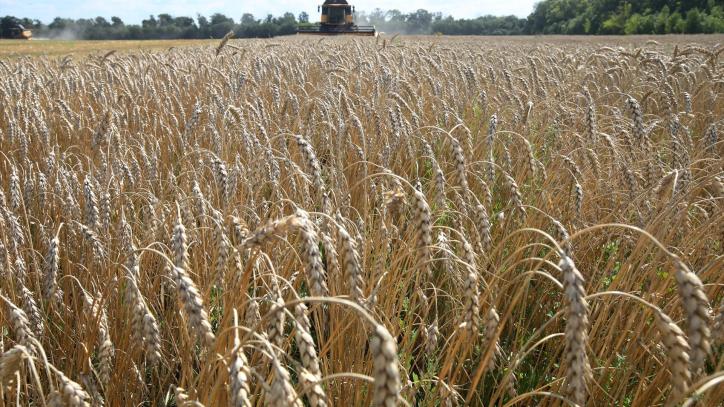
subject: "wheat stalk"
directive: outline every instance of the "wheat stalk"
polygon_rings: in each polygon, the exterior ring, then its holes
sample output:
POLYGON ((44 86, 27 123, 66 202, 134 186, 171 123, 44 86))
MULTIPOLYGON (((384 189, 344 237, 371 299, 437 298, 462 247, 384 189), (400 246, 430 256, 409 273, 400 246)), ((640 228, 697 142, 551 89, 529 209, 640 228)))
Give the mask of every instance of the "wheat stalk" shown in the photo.
POLYGON ((703 284, 696 274, 690 271, 686 265, 680 259, 676 258, 675 263, 676 268, 675 275, 679 293, 686 317, 686 329, 688 340, 691 350, 691 370, 696 374, 703 368, 707 358, 711 353, 711 345, 710 341, 711 333, 709 328, 710 310, 709 302, 703 289, 703 284))
POLYGON ((564 357, 566 372, 565 389, 575 403, 585 406, 588 393, 588 387, 587 382, 591 380, 591 370, 588 359, 587 349, 589 321, 588 320, 588 305, 585 299, 586 294, 583 277, 576 267, 571 258, 562 253, 559 267, 563 273, 565 297, 567 303, 566 310, 565 342, 564 357))
POLYGON ((397 345, 392 337, 385 327, 381 325, 375 325, 370 335, 370 348, 373 360, 374 394, 374 404, 378 406, 395 406, 399 404, 401 387, 397 353, 397 345))

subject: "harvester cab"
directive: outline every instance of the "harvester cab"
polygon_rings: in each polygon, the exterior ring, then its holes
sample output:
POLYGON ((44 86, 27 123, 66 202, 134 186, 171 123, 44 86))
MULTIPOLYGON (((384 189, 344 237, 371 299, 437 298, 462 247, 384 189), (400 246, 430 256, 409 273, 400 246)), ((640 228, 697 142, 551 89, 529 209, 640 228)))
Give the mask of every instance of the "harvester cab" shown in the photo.
POLYGON ((354 6, 350 5, 346 0, 327 0, 320 6, 318 6, 318 12, 322 12, 319 24, 308 26, 300 26, 297 31, 300 34, 335 35, 353 35, 374 36, 376 31, 374 26, 359 26, 354 23, 354 6))

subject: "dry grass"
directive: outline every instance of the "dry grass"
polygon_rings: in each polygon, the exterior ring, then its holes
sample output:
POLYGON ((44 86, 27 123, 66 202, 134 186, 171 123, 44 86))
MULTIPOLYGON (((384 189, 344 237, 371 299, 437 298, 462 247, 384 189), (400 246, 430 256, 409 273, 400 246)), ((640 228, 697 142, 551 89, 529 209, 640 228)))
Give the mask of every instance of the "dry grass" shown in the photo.
POLYGON ((724 155, 724 67, 719 37, 565 39, 561 38, 298 38, 239 41, 157 51, 0 60, 0 314, 1 318, 0 399, 4 405, 236 405, 521 405, 662 406, 697 400, 710 407, 724 399, 723 317, 724 155))

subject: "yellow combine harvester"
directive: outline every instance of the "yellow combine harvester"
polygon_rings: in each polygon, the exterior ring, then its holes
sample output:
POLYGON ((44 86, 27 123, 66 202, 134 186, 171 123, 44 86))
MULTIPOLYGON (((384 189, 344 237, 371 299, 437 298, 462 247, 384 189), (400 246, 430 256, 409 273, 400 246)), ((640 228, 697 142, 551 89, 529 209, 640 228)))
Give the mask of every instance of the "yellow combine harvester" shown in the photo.
POLYGON ((11 34, 12 32, 12 38, 15 39, 23 39, 28 40, 32 39, 32 31, 28 29, 27 29, 22 25, 18 24, 16 28, 12 29, 11 34))
POLYGON ((354 9, 346 0, 325 0, 324 4, 317 9, 321 8, 321 16, 320 23, 314 25, 298 27, 297 34, 330 35, 351 35, 374 36, 376 31, 374 26, 359 26, 355 24, 353 15, 354 9))

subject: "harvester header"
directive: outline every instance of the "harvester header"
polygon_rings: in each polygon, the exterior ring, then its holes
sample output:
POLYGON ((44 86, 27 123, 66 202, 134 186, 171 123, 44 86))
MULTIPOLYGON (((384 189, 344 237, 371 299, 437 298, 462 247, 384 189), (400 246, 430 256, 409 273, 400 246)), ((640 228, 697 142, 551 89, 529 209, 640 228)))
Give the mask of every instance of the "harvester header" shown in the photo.
POLYGON ((374 26, 359 26, 354 23, 354 7, 345 0, 327 0, 317 9, 321 12, 320 23, 313 25, 299 26, 297 32, 301 34, 332 35, 353 35, 374 36, 376 31, 374 26))

